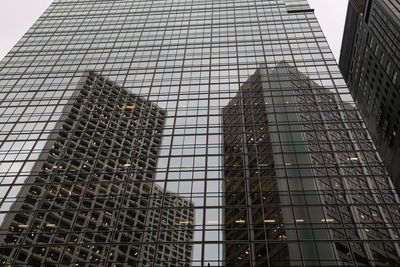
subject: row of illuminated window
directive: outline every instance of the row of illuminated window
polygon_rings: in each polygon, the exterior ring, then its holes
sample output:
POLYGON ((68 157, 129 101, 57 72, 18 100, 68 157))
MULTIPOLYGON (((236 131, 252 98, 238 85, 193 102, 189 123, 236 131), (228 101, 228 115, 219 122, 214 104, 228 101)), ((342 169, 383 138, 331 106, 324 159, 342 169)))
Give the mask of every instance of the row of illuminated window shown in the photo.
MULTIPOLYGON (((261 163, 257 166, 250 168, 245 167, 236 160, 232 162, 229 157, 227 162, 222 162, 222 156, 227 157, 227 154, 212 154, 204 156, 205 152, 201 148, 189 149, 182 147, 168 147, 176 157, 168 157, 164 156, 158 158, 157 167, 157 181, 163 181, 166 179, 171 182, 175 179, 190 178, 193 173, 198 171, 203 172, 207 168, 211 171, 240 171, 234 175, 229 175, 232 179, 241 177, 245 174, 239 174, 245 171, 251 172, 245 178, 271 177, 264 172, 269 170, 273 167, 261 163), (198 153, 200 156, 192 156, 188 153, 198 153), (186 157, 180 156, 181 153, 186 153, 186 157)), ((316 151, 311 153, 303 153, 285 152, 286 157, 292 157, 296 156, 300 162, 301 157, 309 157, 320 154, 323 159, 331 162, 325 163, 314 163, 303 161, 299 163, 295 160, 281 164, 274 164, 273 170, 280 172, 284 171, 303 172, 298 174, 289 176, 292 179, 302 179, 305 181, 314 176, 322 179, 328 177, 332 178, 335 174, 334 173, 322 174, 328 170, 344 172, 348 169, 348 172, 355 172, 354 167, 358 173, 343 175, 339 177, 348 177, 352 179, 358 177, 362 178, 370 173, 360 168, 369 168, 374 169, 374 175, 380 175, 384 176, 385 172, 380 161, 362 161, 355 157, 350 153, 340 153, 333 151, 316 151), (333 161, 332 156, 337 156, 343 158, 343 160, 333 161), (312 171, 319 171, 318 175, 314 175, 312 171)), ((133 166, 126 163, 118 165, 108 163, 102 167, 88 168, 69 167, 66 169, 62 166, 74 162, 79 162, 79 164, 84 164, 81 158, 73 158, 69 161, 63 161, 57 167, 46 169, 47 174, 61 175, 66 172, 72 174, 86 174, 95 171, 97 176, 104 174, 141 174, 145 173, 149 175, 153 174, 154 161, 151 161, 151 165, 142 165, 150 159, 144 158, 138 164, 136 158, 128 159, 135 162, 133 166)), ((9 184, 13 182, 16 174, 20 173, 20 178, 24 178, 29 172, 32 164, 45 163, 41 161, 34 161, 35 154, 46 153, 39 151, 39 146, 36 146, 38 150, 33 152, 27 151, 19 155, 8 154, 2 161, 9 161, 0 164, 1 184, 9 184), (33 159, 25 164, 28 156, 33 159)), ((270 153, 277 160, 282 161, 282 155, 279 153, 270 153)), ((111 156, 106 160, 117 160, 121 158, 116 156, 111 156)), ((263 154, 258 158, 251 154, 254 159, 264 160, 263 154)), ((220 176, 214 176, 209 172, 207 178, 217 178, 220 176)), ((210 153, 217 153, 221 148, 216 148, 215 152, 208 149, 210 153)), ((278 176, 277 179, 286 179, 289 177, 283 176, 278 176)), ((96 158, 86 158, 86 160, 96 160, 96 158)), ((305 148, 305 146, 297 146, 300 148, 305 148)), ((230 153, 229 156, 237 156, 230 153)), ((106 159, 99 159, 100 162, 106 159)), ((387 187, 381 187, 382 190, 387 187)))

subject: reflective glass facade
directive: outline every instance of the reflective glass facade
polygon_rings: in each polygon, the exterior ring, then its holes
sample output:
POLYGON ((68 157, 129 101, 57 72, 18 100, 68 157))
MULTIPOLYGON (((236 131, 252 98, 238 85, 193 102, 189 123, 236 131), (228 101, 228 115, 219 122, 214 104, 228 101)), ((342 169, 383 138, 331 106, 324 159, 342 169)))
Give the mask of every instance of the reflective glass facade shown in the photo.
POLYGON ((400 256, 399 238, 400 208, 399 199, 351 98, 313 12, 305 0, 226 0, 92 1, 56 0, 0 64, 1 130, 0 159, 0 265, 7 266, 274 266, 396 265, 400 256))

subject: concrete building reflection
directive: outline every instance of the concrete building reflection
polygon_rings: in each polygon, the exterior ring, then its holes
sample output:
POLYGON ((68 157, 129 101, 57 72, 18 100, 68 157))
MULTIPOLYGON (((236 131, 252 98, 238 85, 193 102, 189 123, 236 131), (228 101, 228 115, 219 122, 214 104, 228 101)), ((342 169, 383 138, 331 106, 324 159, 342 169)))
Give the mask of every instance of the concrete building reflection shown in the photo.
POLYGON ((85 77, 67 105, 54 133, 50 137, 32 172, 2 224, 0 242, 9 246, 0 249, 0 261, 3 266, 51 266, 59 264, 73 266, 86 266, 93 264, 129 264, 129 266, 186 266, 191 260, 192 248, 189 242, 193 239, 193 228, 194 213, 192 203, 176 194, 168 192, 153 182, 166 112, 156 105, 125 90, 103 76, 91 72, 85 77))

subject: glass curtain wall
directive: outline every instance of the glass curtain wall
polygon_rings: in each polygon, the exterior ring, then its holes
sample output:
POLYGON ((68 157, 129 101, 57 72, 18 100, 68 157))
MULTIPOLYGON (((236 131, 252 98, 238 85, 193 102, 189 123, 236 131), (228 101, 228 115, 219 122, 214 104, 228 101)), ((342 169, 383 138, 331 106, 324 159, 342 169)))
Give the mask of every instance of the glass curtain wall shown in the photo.
POLYGON ((56 0, 0 63, 0 266, 199 266, 352 266, 356 265, 395 266, 400 260, 399 234, 400 212, 399 199, 360 117, 313 12, 305 0, 78 0, 56 0))

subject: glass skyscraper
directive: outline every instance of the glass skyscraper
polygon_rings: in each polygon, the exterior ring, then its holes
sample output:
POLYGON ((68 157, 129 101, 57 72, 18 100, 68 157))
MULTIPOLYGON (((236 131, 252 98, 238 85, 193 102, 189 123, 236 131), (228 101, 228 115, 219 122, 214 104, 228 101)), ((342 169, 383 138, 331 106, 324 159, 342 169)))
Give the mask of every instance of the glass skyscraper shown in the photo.
POLYGON ((396 266, 400 260, 400 204, 398 196, 354 104, 312 10, 305 0, 147 0, 143 1, 56 0, 0 63, 0 198, 0 265, 5 266, 200 266, 396 266))

